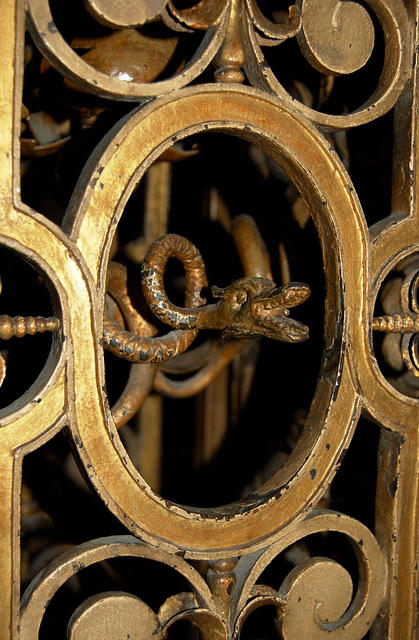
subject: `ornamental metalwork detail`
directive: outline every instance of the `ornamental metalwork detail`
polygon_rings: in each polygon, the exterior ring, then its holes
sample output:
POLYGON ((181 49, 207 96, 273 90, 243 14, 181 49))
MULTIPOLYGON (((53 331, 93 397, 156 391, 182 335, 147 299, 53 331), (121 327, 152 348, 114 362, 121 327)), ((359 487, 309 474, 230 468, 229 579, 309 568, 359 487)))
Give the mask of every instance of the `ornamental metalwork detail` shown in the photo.
POLYGON ((0 0, 2 23, 0 89, 0 211, 1 303, 6 314, 0 316, 0 594, 0 639, 70 639, 266 639, 412 640, 418 637, 418 404, 419 354, 417 155, 419 5, 413 0, 296 0, 295 4, 266 0, 0 0), (388 149, 382 176, 373 169, 382 158, 380 138, 385 132, 388 149))

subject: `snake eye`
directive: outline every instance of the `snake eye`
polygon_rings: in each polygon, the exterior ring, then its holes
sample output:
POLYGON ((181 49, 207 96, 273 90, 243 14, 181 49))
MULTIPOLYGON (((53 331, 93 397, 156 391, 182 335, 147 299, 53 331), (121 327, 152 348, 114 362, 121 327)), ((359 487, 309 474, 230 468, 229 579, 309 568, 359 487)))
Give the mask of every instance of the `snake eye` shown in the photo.
POLYGON ((242 305, 247 301, 248 297, 247 293, 245 292, 239 292, 237 295, 236 299, 238 304, 241 305, 242 305))

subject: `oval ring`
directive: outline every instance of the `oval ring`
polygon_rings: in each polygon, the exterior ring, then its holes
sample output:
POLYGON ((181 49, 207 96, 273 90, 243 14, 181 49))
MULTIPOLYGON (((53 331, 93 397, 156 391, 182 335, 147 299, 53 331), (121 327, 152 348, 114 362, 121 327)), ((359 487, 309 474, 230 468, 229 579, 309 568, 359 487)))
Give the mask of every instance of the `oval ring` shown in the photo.
POLYGON ((308 202, 320 237, 326 273, 327 289, 325 304, 325 350, 316 391, 303 433, 288 461, 263 487, 243 501, 212 509, 187 508, 170 502, 153 492, 128 458, 99 390, 104 385, 103 360, 100 347, 95 354, 85 353, 83 345, 74 345, 85 358, 96 357, 100 382, 89 385, 81 377, 75 380, 75 401, 71 427, 80 455, 93 485, 109 507, 133 533, 154 544, 196 558, 228 557, 255 550, 278 538, 285 527, 308 513, 330 482, 348 446, 360 412, 360 401, 345 344, 350 339, 367 343, 367 284, 363 266, 368 248, 366 224, 354 189, 342 164, 318 130, 288 103, 250 88, 203 85, 160 98, 135 111, 111 132, 113 136, 99 146, 75 192, 83 196, 73 200, 65 223, 67 230, 80 249, 97 284, 96 306, 99 321, 103 308, 105 278, 113 234, 130 194, 152 162, 178 139, 206 131, 215 131, 237 136, 257 145, 284 168, 308 202))

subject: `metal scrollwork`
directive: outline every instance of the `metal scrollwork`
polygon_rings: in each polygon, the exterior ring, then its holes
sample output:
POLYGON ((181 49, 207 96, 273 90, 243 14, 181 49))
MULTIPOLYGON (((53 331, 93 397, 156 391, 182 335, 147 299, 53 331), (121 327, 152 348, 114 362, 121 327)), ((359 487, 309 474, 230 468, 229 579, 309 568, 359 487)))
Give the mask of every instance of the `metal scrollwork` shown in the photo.
POLYGON ((298 35, 299 44, 305 56, 316 69, 327 74, 336 75, 353 73, 365 65, 370 57, 374 44, 374 30, 372 22, 365 8, 356 2, 342 2, 338 0, 331 0, 317 4, 309 1, 300 0, 297 4, 303 17, 303 25, 298 35), (331 31, 326 32, 323 27, 326 23, 331 31))
POLYGON ((250 614, 260 607, 275 605, 278 629, 283 640, 292 640, 306 636, 318 639, 336 636, 346 638, 360 637, 367 631, 376 615, 383 596, 386 569, 380 549, 373 535, 359 522, 341 514, 324 511, 315 511, 293 532, 287 535, 275 545, 258 553, 251 564, 248 557, 222 559, 210 562, 205 582, 195 569, 184 560, 145 545, 132 537, 124 536, 91 541, 67 552, 56 558, 30 587, 22 598, 21 634, 22 640, 36 639, 48 603, 61 586, 81 569, 109 558, 125 557, 150 559, 165 564, 179 572, 192 586, 193 592, 170 596, 156 613, 143 601, 127 593, 109 592, 90 597, 73 614, 69 622, 68 633, 71 640, 82 640, 87 632, 95 638, 106 632, 137 638, 165 638, 170 626, 182 619, 188 619, 199 628, 204 638, 234 639, 239 637, 244 623, 250 614), (333 560, 326 558, 313 558, 298 565, 286 578, 278 590, 257 582, 264 568, 292 543, 310 534, 334 530, 348 537, 355 549, 359 565, 359 578, 357 590, 354 595, 352 580, 347 570, 333 560))
MULTIPOLYGON (((171 20, 177 19, 182 24, 192 24, 196 28, 206 30, 201 45, 192 58, 180 71, 171 78, 150 82, 140 75, 136 78, 122 69, 108 74, 105 69, 96 68, 89 63, 87 58, 80 57, 76 52, 65 40, 55 24, 48 0, 28 0, 28 23, 33 37, 46 59, 82 89, 103 97, 134 101, 179 89, 187 85, 203 72, 215 55, 223 39, 226 27, 226 16, 228 9, 228 3, 219 3, 219 8, 214 13, 213 2, 201 3, 197 10, 192 9, 179 12, 172 7, 171 20)), ((97 20, 118 29, 126 27, 108 38, 118 38, 118 48, 123 47, 128 48, 126 61, 129 62, 129 47, 140 37, 133 27, 153 19, 166 10, 162 3, 131 3, 125 6, 122 14, 114 4, 93 0, 85 5, 97 20)), ((103 52, 104 57, 113 57, 115 49, 109 40, 110 49, 103 52)), ((156 57, 149 60, 149 66, 156 65, 156 57)), ((139 46, 142 53, 146 55, 146 46, 139 46)), ((161 72, 161 68, 157 68, 153 78, 161 72)), ((159 44, 164 47, 164 42, 159 44)))
MULTIPOLYGON (((322 364, 322 370, 305 428, 305 435, 312 442, 308 457, 302 445, 295 450, 288 461, 263 487, 244 502, 206 510, 204 517, 200 510, 172 503, 152 491, 130 460, 119 439, 110 413, 99 397, 92 403, 95 392, 77 381, 75 413, 71 428, 81 459, 96 490, 106 498, 107 504, 131 530, 153 544, 158 540, 165 550, 181 550, 192 557, 214 559, 229 556, 232 548, 241 553, 250 552, 276 539, 292 518, 303 516, 333 477, 360 410, 359 398, 353 386, 349 363, 342 341, 343 332, 350 330, 359 340, 366 330, 366 323, 357 322, 348 314, 348 323, 343 323, 344 310, 351 306, 366 318, 367 310, 359 296, 359 287, 364 277, 359 259, 358 270, 349 267, 354 245, 362 253, 365 246, 365 224, 345 171, 330 151, 330 146, 314 128, 286 103, 248 87, 216 84, 186 89, 174 95, 163 96, 135 111, 116 129, 110 142, 100 146, 90 163, 90 174, 84 176, 78 187, 84 194, 83 202, 74 197, 63 226, 87 261, 90 272, 97 274, 96 293, 100 311, 105 300, 109 253, 115 228, 127 200, 147 167, 170 146, 190 132, 220 131, 242 137, 266 150, 279 164, 283 164, 311 202, 312 214, 320 233, 328 237, 337 234, 339 243, 322 243, 328 278, 340 284, 328 286, 325 306, 327 355, 322 364), (92 419, 83 409, 86 394, 97 418, 95 432, 91 430, 92 419), (310 171, 314 148, 318 173, 310 171), (346 288, 341 290, 340 272, 346 274, 346 288), (150 138, 150 126, 160 137, 150 138), (96 445, 98 437, 102 443, 99 451, 96 445), (94 238, 88 229, 95 229, 94 238)), ((252 263, 252 254, 236 227, 235 238, 241 259, 246 277, 269 277, 269 266, 262 250, 259 268, 252 263)), ((156 374, 154 386, 187 396, 186 390, 156 374)), ((232 356, 233 348, 226 350, 207 362, 212 371, 232 356)), ((210 371, 204 367, 190 380, 197 389, 210 371)), ((95 356, 89 357, 85 343, 79 356, 91 362, 95 356)), ((134 368, 154 365, 134 364, 134 368)), ((304 296, 309 292, 304 284, 304 296)))
MULTIPOLYGON (((213 61, 218 69, 214 74, 217 82, 242 83, 246 74, 254 86, 272 91, 282 98, 291 99, 268 65, 260 46, 280 44, 289 37, 297 37, 303 54, 316 69, 327 74, 350 74, 366 64, 371 54, 374 43, 374 27, 366 9, 354 1, 330 0, 326 2, 302 0, 290 8, 289 21, 284 24, 273 23, 264 16, 255 0, 202 1, 191 7, 180 10, 171 2, 129 3, 121 11, 118 5, 97 0, 86 1, 86 7, 98 21, 115 29, 127 28, 118 38, 128 34, 126 42, 118 44, 130 50, 129 30, 150 20, 161 19, 173 31, 205 30, 206 34, 196 55, 172 78, 149 82, 139 77, 134 81, 132 74, 115 72, 107 74, 105 69, 94 68, 66 43, 56 27, 47 0, 28 0, 29 27, 34 38, 48 60, 83 89, 104 96, 132 100, 158 95, 181 88, 193 80, 213 61)), ((354 127, 381 116, 392 107, 403 89, 408 75, 410 55, 410 25, 402 0, 369 0, 368 7, 376 14, 384 32, 386 44, 383 70, 377 87, 365 104, 349 115, 330 115, 321 113, 303 104, 298 105, 301 112, 320 125, 337 130, 354 127)), ((132 31, 132 38, 137 38, 139 33, 132 31)), ((148 67, 156 63, 150 60, 148 67)))
POLYGON ((301 12, 296 5, 289 6, 289 13, 288 22, 281 24, 275 23, 266 18, 260 9, 256 0, 246 0, 246 4, 250 19, 258 31, 258 42, 261 44, 270 45, 277 44, 288 38, 296 36, 300 31, 302 24, 301 12))
POLYGON ((131 536, 121 536, 90 541, 57 557, 47 568, 42 576, 35 580, 22 599, 21 637, 28 640, 37 638, 45 609, 53 595, 67 580, 81 569, 110 558, 118 557, 145 558, 166 564, 186 578, 194 590, 194 594, 180 594, 164 603, 158 616, 141 600, 127 594, 112 593, 93 598, 76 611, 69 623, 69 635, 76 640, 82 637, 87 627, 100 637, 105 632, 123 633, 139 638, 164 637, 164 632, 174 617, 182 614, 185 609, 198 614, 203 607, 210 615, 215 612, 215 606, 209 588, 196 570, 183 559, 149 547, 131 536), (119 612, 117 616, 108 615, 109 607, 116 607, 119 612))
MULTIPOLYGON (((365 9, 356 2, 343 2, 339 0, 321 1, 301 0, 295 4, 301 18, 301 28, 295 32, 303 54, 315 68, 326 74, 348 74, 363 66, 370 56, 374 41, 374 33, 371 19, 365 9)), ((391 109, 399 96, 407 80, 410 55, 410 23, 402 1, 396 0, 391 1, 371 0, 366 3, 378 18, 386 38, 386 46, 383 70, 378 85, 367 102, 348 115, 333 115, 322 113, 306 105, 300 103, 298 107, 304 115, 323 127, 332 130, 348 129, 363 124, 379 117, 391 109)), ((290 97, 267 63, 256 34, 252 26, 247 32, 250 45, 246 48, 247 56, 246 70, 250 80, 254 86, 270 90, 282 98, 290 97)))
MULTIPOLYGON (((309 637, 318 640, 335 636, 344 638, 361 637, 368 631, 382 601, 386 568, 382 554, 375 538, 367 528, 356 520, 330 511, 314 510, 296 529, 275 545, 259 554, 248 574, 238 586, 239 595, 236 606, 241 613, 237 617, 235 637, 239 637, 239 633, 247 614, 257 606, 271 605, 272 593, 258 595, 256 582, 265 567, 290 544, 311 533, 335 531, 347 537, 353 546, 358 560, 359 577, 358 588, 354 594, 352 579, 346 569, 334 561, 324 557, 312 558, 296 566, 285 579, 275 597, 282 603, 278 615, 278 628, 283 640, 295 640, 302 637, 309 637)), ((249 563, 244 556, 239 562, 238 571, 249 563)))

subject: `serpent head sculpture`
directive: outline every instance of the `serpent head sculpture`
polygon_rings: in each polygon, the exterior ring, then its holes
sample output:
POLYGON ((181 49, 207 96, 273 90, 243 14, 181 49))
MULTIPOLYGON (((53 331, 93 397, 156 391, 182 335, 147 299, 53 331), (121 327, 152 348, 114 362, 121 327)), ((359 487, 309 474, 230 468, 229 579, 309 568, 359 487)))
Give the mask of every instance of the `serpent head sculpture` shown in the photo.
POLYGON ((174 255, 181 258, 185 265, 186 271, 192 273, 196 281, 200 281, 202 286, 206 287, 206 281, 199 276, 196 263, 203 260, 195 246, 184 238, 171 234, 162 237, 155 241, 146 256, 142 268, 142 289, 147 302, 152 311, 160 320, 176 329, 198 329, 221 330, 223 338, 256 338, 264 336, 287 342, 297 342, 306 340, 309 334, 308 327, 290 318, 288 309, 301 303, 310 296, 310 288, 304 283, 291 283, 278 288, 271 279, 260 277, 243 277, 222 290, 214 286, 211 291, 214 297, 219 299, 219 303, 189 308, 176 307, 168 300, 164 287, 164 269, 168 258, 174 255))
POLYGON ((220 330, 223 338, 252 338, 267 337, 286 342, 301 342, 308 339, 309 331, 306 326, 289 317, 289 309, 304 302, 310 294, 310 287, 303 283, 290 283, 277 288, 273 281, 264 277, 243 277, 224 289, 212 287, 213 297, 220 299, 218 303, 206 305, 201 293, 207 286, 205 266, 197 248, 186 238, 173 234, 167 234, 156 240, 151 246, 144 259, 141 276, 142 289, 146 301, 152 312, 162 321, 175 329, 164 336, 154 337, 133 334, 123 329, 112 316, 105 312, 103 340, 105 347, 117 355, 131 361, 144 363, 161 362, 173 358, 188 347, 200 329, 220 330), (173 256, 183 263, 186 274, 186 307, 177 307, 168 300, 164 284, 164 273, 167 262, 173 256))
POLYGON ((164 322, 174 328, 165 335, 157 336, 155 327, 149 324, 133 307, 128 292, 127 271, 121 264, 110 262, 107 276, 107 294, 104 317, 103 344, 107 350, 133 363, 125 390, 111 410, 117 429, 126 423, 140 407, 153 386, 160 392, 171 397, 189 397, 202 391, 246 344, 246 339, 266 337, 287 342, 301 342, 308 339, 309 332, 306 326, 289 317, 289 309, 304 302, 311 293, 308 285, 301 283, 290 283, 278 288, 273 283, 268 252, 253 218, 244 213, 233 219, 232 233, 245 276, 224 289, 213 287, 211 291, 218 304, 207 305, 202 295, 207 286, 205 266, 197 248, 185 238, 172 234, 163 236, 154 242, 145 256, 142 272, 142 285, 144 296, 151 310, 164 322), (187 350, 200 329, 220 329, 222 338, 244 338, 244 340, 227 340, 202 362, 200 347, 189 353, 188 363, 184 372, 195 371, 191 377, 178 381, 166 376, 158 366, 187 350), (185 308, 176 307, 168 300, 164 285, 164 272, 167 262, 173 256, 183 263, 186 277, 185 308), (201 366, 190 365, 199 355, 201 366), (122 325, 127 322, 127 329, 122 325))
MULTIPOLYGON (((270 279, 255 277, 245 277, 234 282, 229 286, 223 289, 212 287, 211 291, 213 296, 222 300, 216 305, 216 316, 224 338, 254 338, 265 337, 286 342, 301 342, 307 340, 309 336, 309 331, 307 326, 289 317, 289 308, 299 305, 309 297, 310 289, 308 285, 301 283, 289 283, 278 288, 270 279)), ((205 306, 200 310, 205 315, 205 306)))

